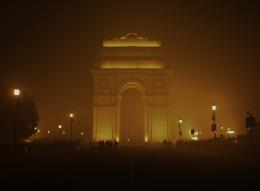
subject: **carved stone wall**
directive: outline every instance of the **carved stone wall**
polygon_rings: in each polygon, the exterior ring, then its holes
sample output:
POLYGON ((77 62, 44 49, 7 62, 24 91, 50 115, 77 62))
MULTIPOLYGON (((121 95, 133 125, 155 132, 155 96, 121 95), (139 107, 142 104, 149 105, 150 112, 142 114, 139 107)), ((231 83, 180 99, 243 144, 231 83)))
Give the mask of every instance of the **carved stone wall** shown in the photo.
POLYGON ((103 69, 94 69, 92 71, 94 78, 94 85, 93 128, 93 136, 94 140, 116 140, 120 141, 120 102, 122 94, 129 88, 135 88, 142 93, 145 107, 144 122, 145 136, 142 142, 159 142, 169 139, 168 122, 168 110, 169 106, 168 97, 168 79, 171 73, 171 70, 164 69, 156 70, 145 69, 139 70, 115 69, 111 70, 103 69))

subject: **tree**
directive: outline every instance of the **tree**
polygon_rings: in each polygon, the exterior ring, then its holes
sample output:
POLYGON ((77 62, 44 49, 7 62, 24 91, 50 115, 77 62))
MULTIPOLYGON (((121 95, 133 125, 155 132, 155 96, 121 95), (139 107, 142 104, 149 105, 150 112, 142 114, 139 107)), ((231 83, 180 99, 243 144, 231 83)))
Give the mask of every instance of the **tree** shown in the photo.
MULTIPOLYGON (((24 139, 28 138, 35 133, 36 133, 35 126, 36 128, 39 120, 39 117, 34 103, 31 97, 24 93, 21 95, 18 113, 18 118, 17 135, 18 141, 24 140, 24 139)), ((9 95, 2 91, 1 90, 0 105, 0 142, 5 143, 12 143, 13 139, 14 139, 15 111, 16 105, 14 97, 10 94, 9 95)))

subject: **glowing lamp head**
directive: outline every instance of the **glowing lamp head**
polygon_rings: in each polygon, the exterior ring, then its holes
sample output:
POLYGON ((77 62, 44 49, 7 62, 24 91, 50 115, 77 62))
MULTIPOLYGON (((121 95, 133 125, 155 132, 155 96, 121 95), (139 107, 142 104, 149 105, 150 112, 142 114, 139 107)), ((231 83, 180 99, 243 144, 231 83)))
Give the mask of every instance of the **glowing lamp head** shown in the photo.
POLYGON ((81 132, 81 136, 85 135, 84 134, 84 132, 81 132))
POLYGON ((181 119, 179 119, 179 124, 182 124, 183 122, 183 120, 181 119))
POLYGON ((58 125, 58 128, 61 129, 62 127, 62 125, 58 125))
POLYGON ((37 132, 40 133, 40 129, 38 129, 37 132))
POLYGON ((70 113, 69 116, 70 118, 74 118, 74 113, 70 113))
POLYGON ((223 130, 223 126, 222 127, 221 125, 220 130, 223 130))
POLYGON ((20 96, 21 92, 20 89, 14 89, 13 92, 14 96, 18 96, 16 97, 20 96))
POLYGON ((212 111, 216 111, 217 107, 216 105, 212 105, 212 111))
POLYGON ((64 131, 61 133, 64 135, 67 133, 64 131))

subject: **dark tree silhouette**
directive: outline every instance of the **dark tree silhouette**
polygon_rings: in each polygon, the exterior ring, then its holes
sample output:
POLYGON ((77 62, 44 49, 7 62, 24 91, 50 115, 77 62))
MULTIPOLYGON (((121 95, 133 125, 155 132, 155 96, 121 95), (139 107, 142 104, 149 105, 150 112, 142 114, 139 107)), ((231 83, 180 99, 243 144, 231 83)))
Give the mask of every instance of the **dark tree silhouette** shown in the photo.
MULTIPOLYGON (((24 139, 28 138, 35 133, 36 133, 35 127, 37 126, 39 119, 38 113, 37 113, 35 105, 31 97, 30 97, 24 93, 23 93, 20 98, 20 102, 19 107, 18 114, 17 137, 18 141, 24 140, 24 139)), ((14 138, 15 115, 16 107, 16 103, 15 99, 11 93, 8 94, 2 91, 1 90, 0 105, 0 142, 5 143, 12 143, 14 138)))

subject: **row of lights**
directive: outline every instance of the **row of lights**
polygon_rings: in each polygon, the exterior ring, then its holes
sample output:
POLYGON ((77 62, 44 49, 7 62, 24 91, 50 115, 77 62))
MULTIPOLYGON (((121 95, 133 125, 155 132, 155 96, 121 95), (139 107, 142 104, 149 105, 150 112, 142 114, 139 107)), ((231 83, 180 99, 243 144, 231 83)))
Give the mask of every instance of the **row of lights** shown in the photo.
MULTIPOLYGON (((215 112, 217 109, 217 107, 214 103, 211 107, 212 111, 213 111, 212 118, 213 123, 212 126, 212 131, 214 135, 214 138, 216 138, 216 132, 217 128, 216 123, 216 117, 215 112)), ((199 134, 203 134, 200 132, 195 131, 195 129, 191 129, 191 139, 195 141, 198 141, 199 139, 199 134)), ((182 140, 182 131, 183 119, 180 118, 178 122, 179 131, 179 135, 182 140)), ((228 128, 227 131, 227 137, 233 136, 235 133, 235 131, 230 128, 228 128)), ((220 127, 221 137, 223 137, 223 128, 224 130, 223 126, 220 127)))
MULTIPOLYGON (((213 112, 212 117, 213 124, 212 125, 212 131, 214 135, 214 138, 216 138, 216 132, 217 128, 216 123, 216 117, 215 112, 217 109, 217 107, 214 103, 211 108, 213 112)), ((198 135, 198 134, 193 128, 191 131, 192 136, 192 140, 199 140, 198 135)), ((181 138, 182 136, 182 128, 183 120, 181 119, 179 119, 178 128, 179 126, 179 134, 181 138)), ((20 89, 15 88, 13 91, 14 96, 19 97, 20 97, 21 93, 20 89)), ((74 113, 70 113, 69 116, 71 120, 71 140, 72 138, 72 126, 74 117, 74 113)), ((235 134, 235 131, 228 128, 227 132, 228 136, 235 134)), ((223 126, 220 127, 221 135, 222 136, 223 136, 222 131, 223 133, 223 126)), ((61 129, 62 127, 62 125, 58 125, 58 128, 61 129)), ((63 130, 62 134, 66 134, 65 130, 64 132, 63 130)), ((82 137, 84 134, 82 131, 81 133, 82 137)), ((48 129, 47 133, 50 134, 50 132, 48 129)), ((37 132, 39 133, 40 131, 38 128, 37 132)))
MULTIPOLYGON (((17 98, 20 98, 21 94, 21 90, 17 88, 16 87, 13 91, 13 95, 17 98)), ((71 142, 72 140, 72 128, 74 117, 74 113, 70 113, 69 115, 71 123, 71 142)), ((40 128, 39 130, 36 126, 35 129, 35 131, 38 133, 40 133, 40 128)), ((62 125, 58 125, 58 129, 61 129, 62 127, 62 125)), ((16 129, 15 131, 15 145, 16 143, 16 129)), ((52 132, 49 130, 47 130, 47 134, 49 134, 52 132)), ((66 133, 66 131, 62 131, 62 134, 65 135, 66 133)), ((81 132, 80 135, 83 136, 84 134, 84 132, 81 132)), ((16 104, 18 108, 19 105, 20 104, 16 104)), ((17 130, 17 125, 15 127, 17 130)), ((21 99, 17 99, 18 101, 21 99)), ((18 115, 18 114, 19 113, 15 114, 18 115)), ((17 110, 18 112, 18 109, 17 110)))

